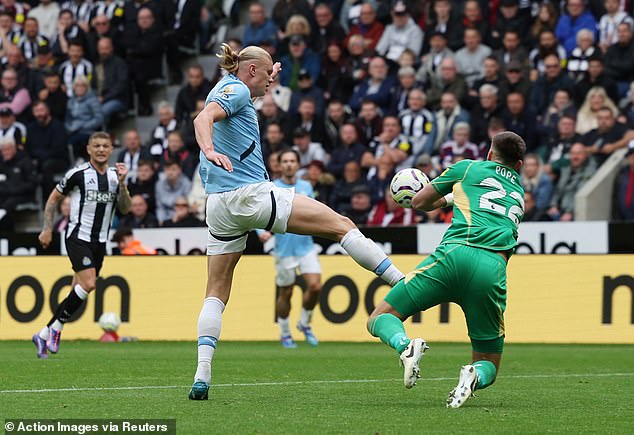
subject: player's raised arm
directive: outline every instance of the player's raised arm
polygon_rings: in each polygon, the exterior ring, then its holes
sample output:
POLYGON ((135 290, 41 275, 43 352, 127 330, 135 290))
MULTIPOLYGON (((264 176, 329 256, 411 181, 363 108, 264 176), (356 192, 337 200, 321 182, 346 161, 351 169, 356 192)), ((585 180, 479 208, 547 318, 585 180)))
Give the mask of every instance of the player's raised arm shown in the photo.
POLYGON ((46 249, 51 242, 52 237, 54 218, 58 204, 64 196, 57 189, 53 189, 47 200, 45 207, 43 228, 38 238, 42 246, 46 249))
POLYGON ((196 117, 193 122, 195 131, 195 136, 201 150, 205 156, 210 162, 231 172, 233 169, 232 165, 228 157, 222 154, 215 152, 213 142, 213 123, 225 119, 227 115, 224 109, 217 103, 211 101, 196 117))
POLYGON ((445 207, 452 204, 450 204, 450 194, 442 197, 430 183, 417 193, 412 200, 412 208, 418 210, 429 211, 445 207))
POLYGON ((128 173, 128 167, 123 163, 116 163, 116 167, 117 175, 119 182, 119 194, 117 200, 117 207, 121 214, 126 214, 129 212, 131 205, 132 201, 125 181, 128 173))

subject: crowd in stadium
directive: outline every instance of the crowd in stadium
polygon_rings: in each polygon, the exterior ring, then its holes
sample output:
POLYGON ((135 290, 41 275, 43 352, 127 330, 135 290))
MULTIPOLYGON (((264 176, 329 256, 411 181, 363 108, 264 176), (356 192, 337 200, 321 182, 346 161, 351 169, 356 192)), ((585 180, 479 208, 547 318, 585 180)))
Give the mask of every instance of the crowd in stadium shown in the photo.
MULTIPOLYGON (((358 223, 378 226, 451 221, 452 210, 420 213, 398 207, 386 192, 393 174, 401 168, 418 167, 431 178, 459 159, 485 159, 490 136, 508 129, 524 137, 529 151, 521 176, 526 193, 526 220, 574 220, 575 194, 616 149, 629 148, 614 187, 614 219, 634 219, 634 140, 634 4, 626 0, 571 0, 558 2, 521 0, 436 0, 384 1, 330 0, 326 1, 278 0, 272 9, 256 2, 250 3, 243 34, 227 42, 237 51, 248 44, 264 47, 284 68, 266 96, 254 102, 259 115, 263 154, 272 178, 279 176, 278 151, 292 146, 301 156, 301 176, 311 182, 317 198, 358 223)), ((13 210, 34 200, 37 186, 45 197, 68 167, 86 159, 85 143, 96 130, 112 131, 122 117, 152 115, 151 93, 153 82, 183 84, 175 101, 159 104, 157 125, 149 138, 132 129, 123 133, 117 158, 131 168, 128 182, 133 198, 132 213, 119 219, 121 225, 134 228, 203 225, 204 193, 197 173, 198 153, 192 122, 221 73, 193 66, 181 73, 182 59, 197 50, 207 52, 214 42, 210 35, 222 14, 217 2, 192 0, 98 1, 71 0, 66 2, 0 0, 0 229, 13 228, 13 210)), ((59 229, 63 231, 68 205, 61 203, 59 229)))

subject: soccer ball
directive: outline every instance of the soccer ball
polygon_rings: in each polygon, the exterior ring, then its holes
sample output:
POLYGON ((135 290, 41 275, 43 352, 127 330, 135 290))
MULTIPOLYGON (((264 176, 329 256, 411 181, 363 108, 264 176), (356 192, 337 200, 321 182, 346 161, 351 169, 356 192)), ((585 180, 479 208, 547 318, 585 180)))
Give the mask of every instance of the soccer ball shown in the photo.
POLYGON ((109 332, 116 332, 119 326, 120 326, 121 320, 117 314, 113 312, 104 312, 99 318, 98 322, 100 326, 104 331, 109 332))
POLYGON ((411 202, 416 193, 429 183, 428 177, 421 171, 415 168, 407 168, 399 171, 393 178, 390 185, 390 190, 392 197, 397 204, 405 208, 411 208, 411 202))

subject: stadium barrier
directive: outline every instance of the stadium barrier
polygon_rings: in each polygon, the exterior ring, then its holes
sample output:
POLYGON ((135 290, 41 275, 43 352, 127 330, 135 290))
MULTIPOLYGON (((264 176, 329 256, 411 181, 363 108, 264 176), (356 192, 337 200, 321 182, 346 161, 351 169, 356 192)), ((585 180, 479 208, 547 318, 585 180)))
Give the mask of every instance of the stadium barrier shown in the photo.
MULTIPOLYGON (((634 255, 592 255, 562 256, 533 255, 513 257, 509 267, 509 294, 506 324, 507 342, 582 343, 634 343, 634 255)), ((195 340, 197 319, 204 293, 206 270, 206 257, 119 257, 107 258, 97 288, 76 320, 64 330, 64 339, 82 338, 95 339, 101 335, 97 320, 102 312, 115 311, 123 318, 120 333, 146 340, 195 340)), ((28 339, 48 320, 60 300, 66 296, 71 281, 69 261, 64 257, 33 258, 2 258, 0 278, 0 339, 28 339)), ((321 256, 324 286, 320 306, 314 315, 314 329, 319 338, 326 341, 375 341, 366 331, 365 325, 368 315, 389 290, 388 286, 345 256, 321 256)), ((224 316, 222 340, 277 340, 279 332, 274 320, 275 289, 273 259, 267 256, 244 256, 235 272, 233 292, 224 316)), ((407 332, 413 336, 422 336, 431 341, 467 341, 464 318, 459 307, 452 304, 434 308, 407 321, 407 332)), ((422 260, 421 256, 395 255, 394 262, 404 270, 411 270, 422 260)), ((291 322, 297 321, 301 304, 300 291, 295 291, 291 322)))

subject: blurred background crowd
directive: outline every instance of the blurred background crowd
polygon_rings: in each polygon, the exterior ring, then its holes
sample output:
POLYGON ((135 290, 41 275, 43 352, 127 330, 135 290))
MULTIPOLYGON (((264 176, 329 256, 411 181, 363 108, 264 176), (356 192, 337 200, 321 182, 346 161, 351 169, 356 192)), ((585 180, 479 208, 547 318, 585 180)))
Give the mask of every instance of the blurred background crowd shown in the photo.
MULTIPOLYGON (((191 121, 203 107, 207 94, 224 73, 216 68, 203 68, 217 47, 219 26, 229 27, 226 40, 237 51, 248 44, 264 47, 284 68, 266 96, 256 101, 264 156, 272 178, 280 177, 279 151, 291 146, 300 153, 302 168, 298 175, 312 183, 316 198, 361 225, 407 225, 423 222, 450 222, 452 210, 421 213, 397 207, 387 192, 394 172, 415 166, 432 178, 459 159, 486 159, 490 136, 508 129, 524 137, 529 150, 521 176, 526 192, 526 221, 575 220, 575 195, 617 149, 628 149, 615 177, 612 220, 634 220, 634 3, 627 0, 572 0, 564 1, 492 0, 329 1, 285 0, 262 2, 199 0, 18 1, 0 0, 0 231, 19 228, 21 212, 38 212, 51 189, 68 168, 87 159, 84 145, 92 131, 107 130, 117 145, 116 158, 131 167, 128 182, 133 198, 131 214, 118 217, 120 227, 135 228, 203 225, 205 196, 197 173, 198 151, 191 121), (157 103, 156 90, 177 85, 174 98, 157 103), (150 119, 153 128, 134 128, 144 118, 150 119)), ((68 219, 68 203, 63 202, 57 227, 62 232, 68 219)))

